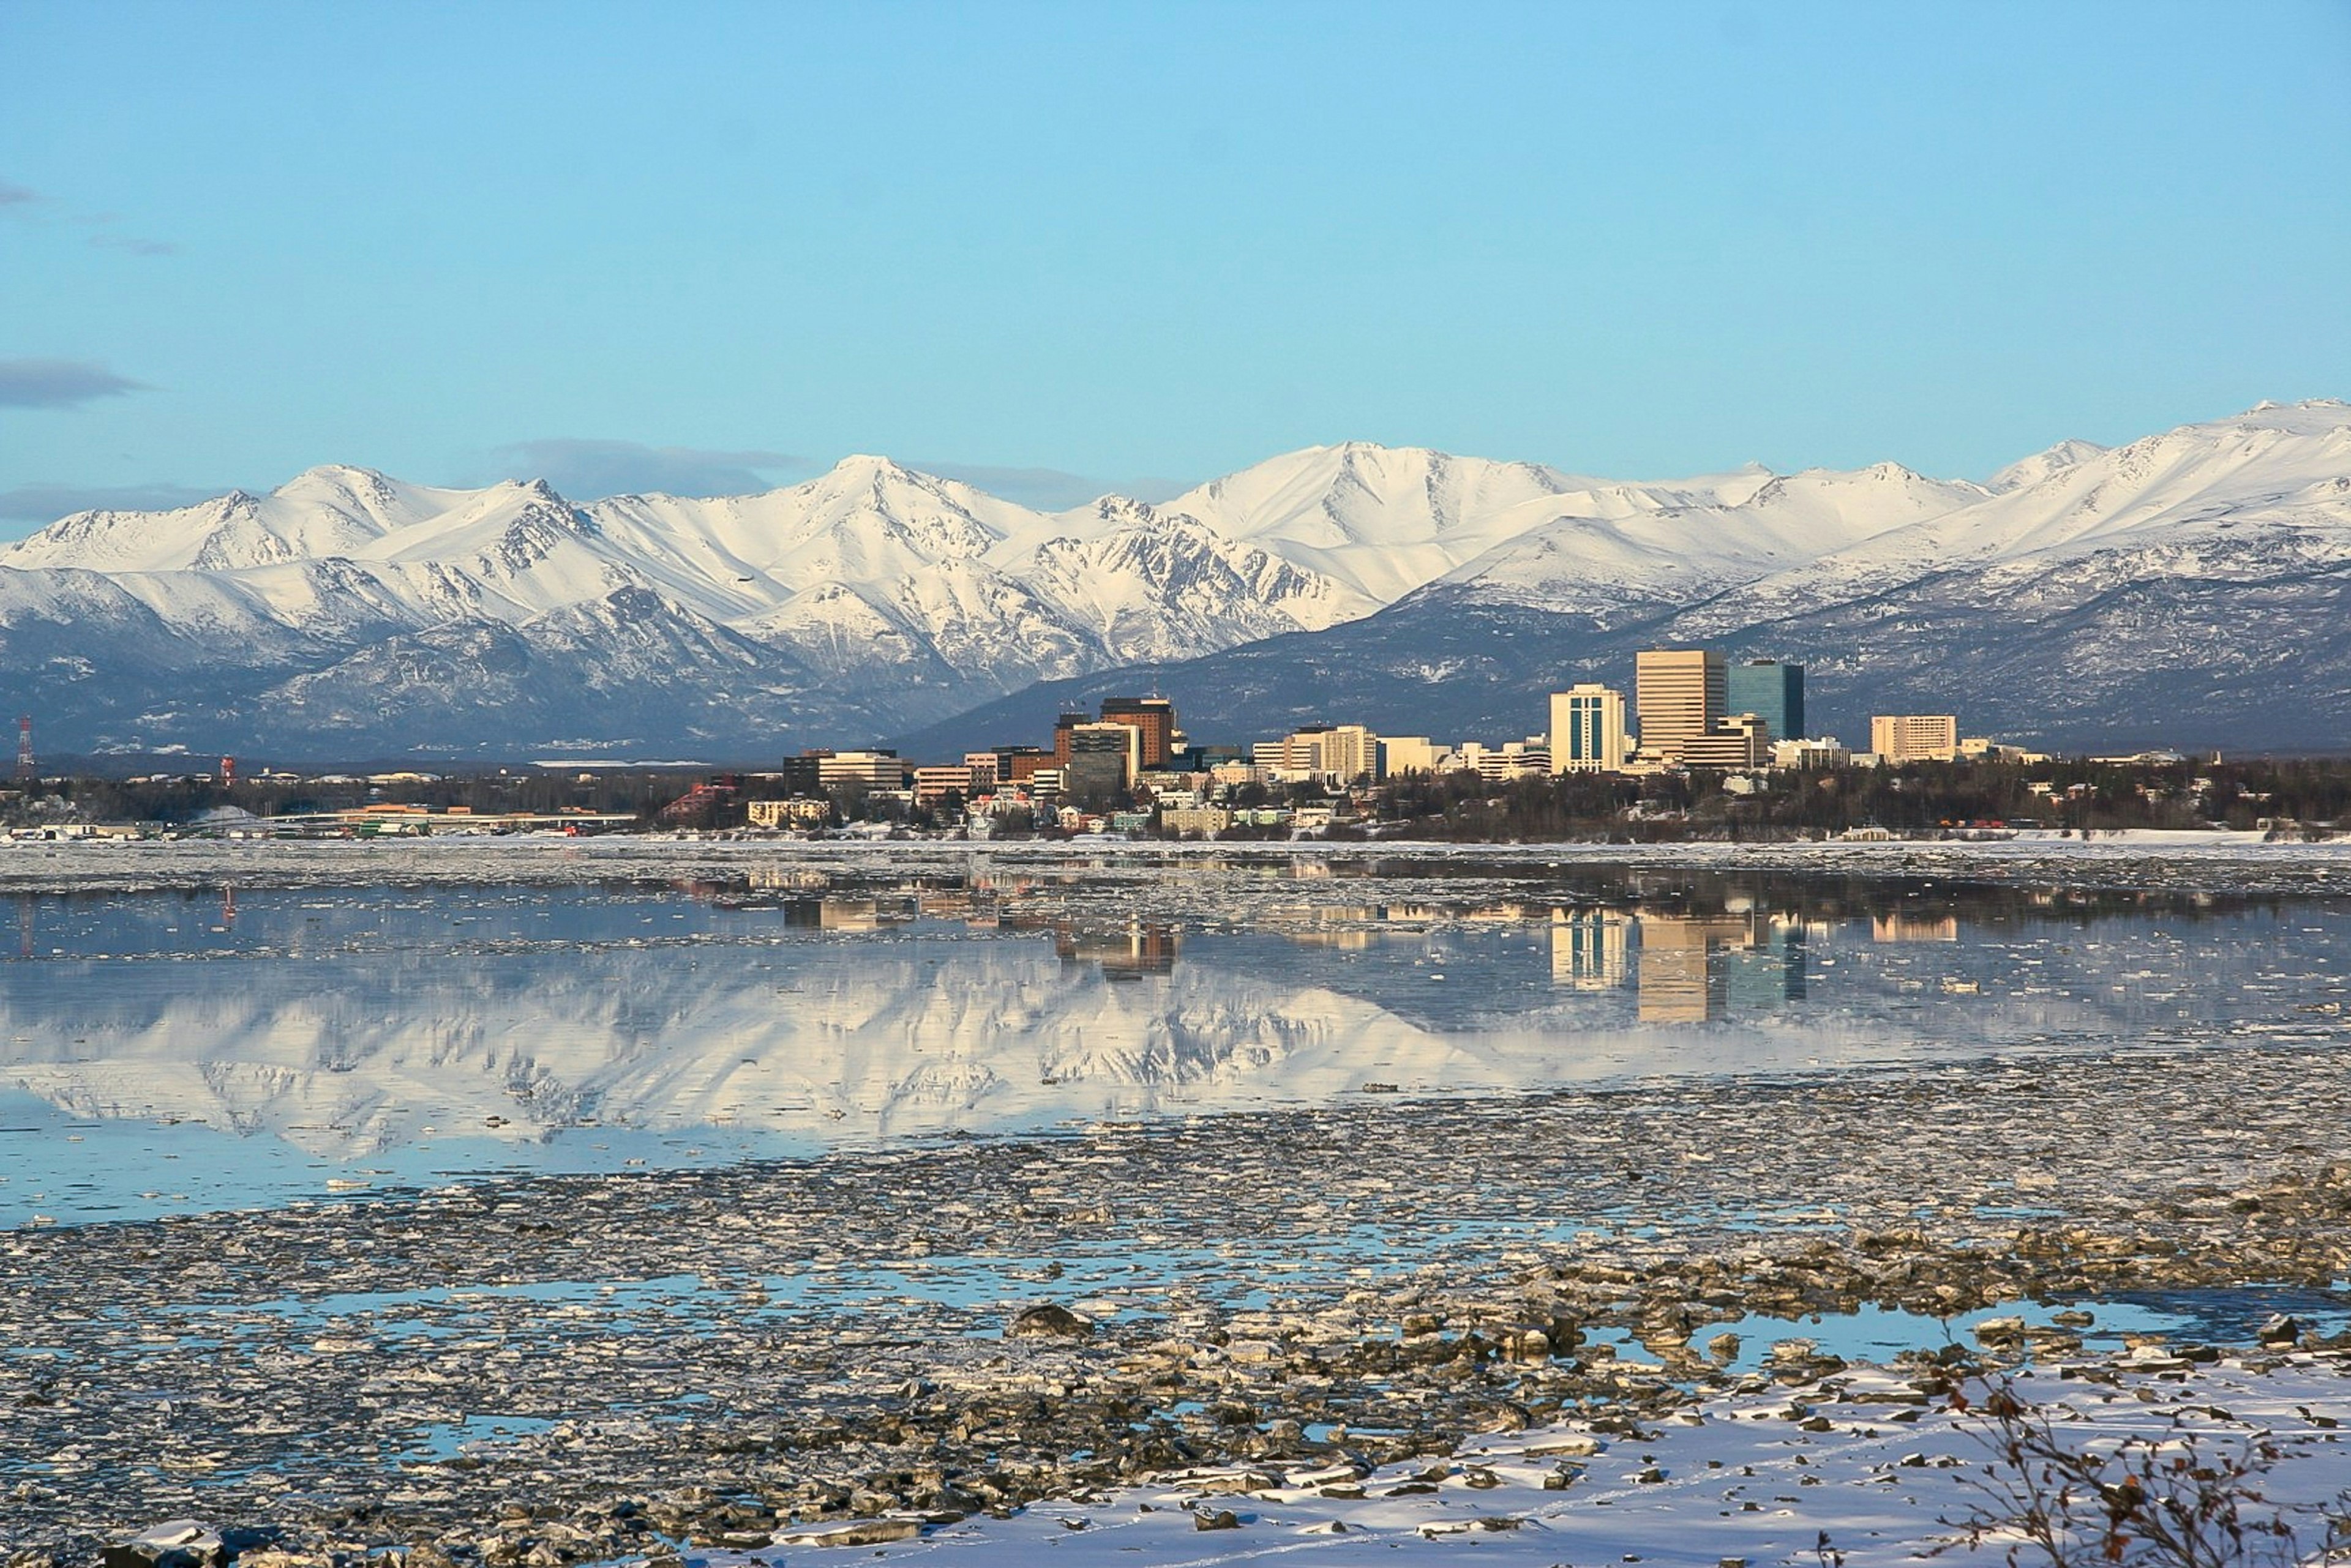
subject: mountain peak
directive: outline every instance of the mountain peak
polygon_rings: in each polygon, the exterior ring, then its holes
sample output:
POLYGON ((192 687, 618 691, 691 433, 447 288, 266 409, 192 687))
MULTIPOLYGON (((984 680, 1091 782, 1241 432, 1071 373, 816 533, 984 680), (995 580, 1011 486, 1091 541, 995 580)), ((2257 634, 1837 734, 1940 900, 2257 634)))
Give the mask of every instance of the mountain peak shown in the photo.
POLYGON ((837 476, 860 481, 870 479, 904 483, 925 483, 932 478, 885 455, 867 454, 853 454, 842 457, 827 472, 826 478, 837 476))
POLYGON ((2336 398, 2315 398, 2283 403, 2265 401, 2229 419, 2213 423, 2220 426, 2238 429, 2273 431, 2294 434, 2323 434, 2351 427, 2351 403, 2336 398))
POLYGON ((1997 495, 2020 489, 2103 455, 2108 449, 2093 443, 2069 437, 2000 470, 1986 481, 1986 487, 1997 495))
POLYGON ((188 659, 154 653, 162 637, 214 648, 232 626, 244 674, 223 733, 171 732, 190 744, 261 734, 321 670, 352 702, 346 738, 404 722, 418 649, 440 649, 431 700, 491 746, 520 744, 532 723, 580 736, 612 720, 610 695, 653 671, 689 708, 815 740, 943 717, 1028 683, 1207 654, 1400 609, 1361 637, 1370 648, 1423 605, 1486 604, 1583 618, 1612 640, 1592 647, 1612 660, 1659 614, 1708 635, 1848 670, 1853 642, 1791 640, 1792 615, 1857 638, 1894 634, 1854 607, 1909 591, 1920 627, 1944 625, 1922 585, 1972 570, 1983 585, 1970 636, 1995 644, 2028 577, 2051 602, 2113 582, 2225 595, 2229 581, 2294 582, 2293 572, 2351 573, 2351 404, 2317 398, 2182 427, 2117 451, 2064 441, 1981 486, 1932 478, 1894 463, 1777 476, 1766 467, 1640 484, 1580 477, 1546 466, 1356 440, 1288 452, 1154 506, 1112 495, 1050 516, 875 454, 852 454, 803 483, 734 498, 619 497, 571 506, 545 477, 464 491, 411 485, 352 465, 320 465, 258 497, 242 490, 171 511, 80 514, 1 554, 0 649, 35 702, 90 745, 122 734, 123 714, 180 712, 188 659), (16 608, 102 593, 120 610, 113 622, 78 610, 73 649, 109 678, 52 674, 16 608), (825 671, 773 709, 790 720, 747 720, 742 670, 825 671), (647 662, 686 615, 732 674, 707 681, 671 657, 647 662), (627 672, 611 688, 511 678, 513 669, 627 672), (69 567, 109 577, 103 584, 37 570, 69 567))
POLYGON ((388 476, 378 471, 362 465, 328 463, 311 465, 278 488, 284 490, 314 480, 348 484, 355 482, 372 485, 388 483, 388 476))

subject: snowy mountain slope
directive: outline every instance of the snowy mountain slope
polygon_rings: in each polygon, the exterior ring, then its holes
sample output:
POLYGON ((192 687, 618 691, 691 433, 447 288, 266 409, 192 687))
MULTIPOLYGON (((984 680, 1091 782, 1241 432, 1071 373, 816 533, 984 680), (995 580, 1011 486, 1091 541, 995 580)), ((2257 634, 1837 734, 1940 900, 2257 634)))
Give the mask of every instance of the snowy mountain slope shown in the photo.
POLYGON ((1350 443, 1289 454, 1203 486, 1167 503, 1162 510, 1194 516, 1228 538, 1242 539, 1353 590, 1369 602, 1385 604, 1546 522, 1567 517, 1621 518, 1685 506, 1741 500, 1773 476, 1762 469, 1663 486, 1625 485, 1572 476, 1541 465, 1460 457, 1425 449, 1350 443))
POLYGON ((1886 534, 1886 530, 1945 515, 1986 497, 1984 487, 1928 479, 1890 463, 1853 473, 1815 470, 1766 480, 1733 500, 1672 504, 1647 510, 1618 509, 1612 515, 1568 515, 1528 530, 1446 574, 1444 584, 1473 589, 1482 596, 1625 621, 1696 601, 1886 534))
POLYGON ((2237 597, 2267 629, 2299 603, 2323 614, 2351 552, 2351 405, 2327 401, 2262 407, 2107 450, 2067 441, 1978 484, 1927 478, 1894 465, 1778 476, 1760 467, 1674 482, 1617 484, 1533 465, 1352 443, 1283 455, 1155 507, 1115 497, 1049 516, 876 456, 852 457, 806 484, 737 497, 621 497, 578 506, 539 480, 462 491, 406 485, 358 468, 314 468, 277 490, 159 513, 79 513, 0 553, 0 659, 57 748, 273 744, 511 752, 598 733, 711 750, 732 724, 753 755, 789 743, 858 743, 977 709, 1040 682, 1039 702, 1146 666, 1196 672, 1187 713, 1257 734, 1282 716, 1353 715, 1395 727, 1382 702, 1453 727, 1489 708, 1515 734, 1541 722, 1520 692, 1573 671, 1621 680, 1639 643, 1698 640, 1814 661, 1817 713, 1870 699, 2032 716, 2021 658, 2045 638, 2103 698, 2098 670, 2152 654, 2251 672, 2230 636, 2237 597), (2141 628, 2158 603, 2187 621, 2141 628), (1964 666, 1981 688, 1944 689, 1964 666))
POLYGON ((192 507, 159 513, 98 511, 75 514, 0 554, 5 564, 14 567, 73 566, 97 570, 220 570, 357 553, 384 537, 444 514, 467 493, 402 484, 369 470, 330 465, 312 468, 264 497, 237 491, 192 507))
POLYGON ((179 597, 175 615, 160 612, 126 583, 99 572, 76 569, 21 570, 0 566, 0 654, 15 685, 37 689, 47 683, 120 679, 144 667, 201 668, 224 662, 225 649, 201 635, 208 613, 219 611, 231 597, 208 583, 179 597))
MULTIPOLYGON (((876 713, 886 726, 936 716, 1022 685, 1141 657, 1187 653, 1376 609, 1299 568, 1181 517, 1119 500, 1054 518, 879 458, 858 457, 808 484, 758 496, 708 500, 632 496, 578 507, 538 480, 456 492, 404 486, 359 470, 317 469, 265 497, 238 495, 172 513, 83 513, 0 554, 29 581, 43 573, 106 571, 122 601, 78 617, 84 632, 103 638, 110 626, 175 637, 172 652, 124 669, 133 712, 180 706, 165 695, 201 662, 188 649, 212 643, 262 673, 308 678, 271 693, 270 734, 314 695, 354 723, 371 680, 462 747, 505 727, 459 719, 465 706, 546 716, 558 697, 512 689, 502 672, 549 635, 561 612, 630 591, 654 594, 670 613, 715 624, 796 674, 795 699, 783 727, 754 726, 761 744, 876 713)), ((68 745, 152 743, 155 737, 113 733, 75 737, 68 716, 68 745)), ((594 715, 571 714, 545 733, 579 736, 595 728, 594 715)), ((52 721, 88 705, 41 700, 52 721)), ((723 657, 705 671, 712 682, 732 673, 723 657)))
MULTIPOLYGON (((537 741, 575 740, 582 744, 678 742, 719 748, 746 742, 779 746, 814 680, 797 664, 646 589, 630 587, 516 624, 495 621, 448 623, 373 643, 329 667, 277 683, 260 695, 253 732, 280 747, 311 737, 360 748, 377 744, 387 712, 399 715, 412 741, 475 735, 483 714, 496 714, 511 733, 537 741)), ((844 701, 834 707, 841 722, 854 720, 857 705, 844 701)))
MULTIPOLYGON (((2265 404, 2231 418, 2186 426, 2103 452, 2069 444, 2068 461, 2052 463, 2042 477, 1874 536, 1762 579, 1742 594, 1739 612, 1759 615, 1844 601, 1914 580, 1930 570, 2010 568, 2010 580, 2029 577, 2064 561, 2105 552, 2181 549, 2229 540, 2229 554, 2258 534, 2299 541, 2291 548, 2329 555, 2351 549, 2351 402, 2318 400, 2292 405, 2265 404)), ((2051 453, 2018 466, 2029 473, 2051 453)))
POLYGON ((1149 689, 1173 700, 1193 735, 1239 741, 1270 737, 1308 722, 1361 721, 1384 734, 1499 742, 1545 729, 1548 695, 1577 681, 1599 680, 1631 694, 1635 652, 1643 647, 1711 645, 1737 659, 1776 657, 1808 665, 1807 728, 1865 747, 1872 713, 1956 712, 1964 732, 2068 750, 2130 750, 2142 747, 2351 752, 2351 565, 2208 579, 2160 577, 2097 586, 2056 577, 2031 599, 2014 599, 1970 574, 1803 616, 1745 625, 1676 612, 1614 621, 1434 587, 1374 616, 1314 633, 1295 633, 1186 661, 1137 665, 1039 685, 898 736, 909 754, 949 757, 973 747, 1049 733, 1054 713, 1089 707, 1106 695, 1149 689))
POLYGON ((2108 449, 2090 443, 2070 438, 2012 464, 1995 474, 1984 486, 1991 492, 2001 493, 2035 484, 2065 468, 2097 456, 2108 449))
POLYGON ((1812 727, 1863 742, 1871 712, 1957 711, 1964 730, 2062 747, 2218 746, 2351 749, 2351 404, 2326 401, 2259 409, 2105 451, 2077 443, 2026 461, 1984 486, 1928 481, 1890 467, 1768 482, 1740 504, 1663 509, 1619 522, 1570 516, 1527 533, 1359 622, 1040 687, 908 736, 908 745, 949 750, 989 734, 1029 733, 1052 714, 1116 690, 1151 687, 1173 698, 1196 734, 1249 738, 1315 719, 1355 718, 1392 733, 1501 740, 1542 727, 1546 693, 1571 680, 1598 678, 1629 689, 1638 647, 1702 644, 1808 664, 1812 727))

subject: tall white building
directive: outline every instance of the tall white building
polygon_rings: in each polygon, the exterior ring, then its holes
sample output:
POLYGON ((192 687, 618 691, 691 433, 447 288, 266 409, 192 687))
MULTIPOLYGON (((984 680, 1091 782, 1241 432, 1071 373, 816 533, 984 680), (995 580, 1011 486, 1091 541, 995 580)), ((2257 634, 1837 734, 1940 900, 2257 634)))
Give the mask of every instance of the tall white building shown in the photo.
POLYGON ((1322 736, 1322 769, 1335 782, 1343 784, 1358 780, 1368 781, 1378 778, 1380 756, 1379 737, 1365 727, 1351 724, 1339 726, 1322 736))
POLYGON ((1626 757, 1625 701, 1622 693, 1598 684, 1582 682, 1566 692, 1551 695, 1550 768, 1554 774, 1569 771, 1622 771, 1626 757))

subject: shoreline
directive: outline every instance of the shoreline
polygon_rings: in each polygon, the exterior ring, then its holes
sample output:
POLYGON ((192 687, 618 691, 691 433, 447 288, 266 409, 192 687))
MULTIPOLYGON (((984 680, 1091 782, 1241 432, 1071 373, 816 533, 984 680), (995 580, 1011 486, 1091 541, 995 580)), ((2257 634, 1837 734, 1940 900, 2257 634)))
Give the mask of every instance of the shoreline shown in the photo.
POLYGON ((2232 879, 2223 892, 2246 887, 2351 893, 2351 838, 2312 842, 2266 840, 2253 833, 2174 834, 2126 829, 2097 837, 1750 842, 1709 841, 1632 845, 1594 841, 1490 842, 1397 840, 1372 841, 976 841, 619 835, 585 839, 454 836, 355 841, 0 841, 0 893, 131 892, 234 882, 259 886, 358 885, 391 877, 402 883, 574 883, 740 873, 745 868, 787 862, 813 872, 985 865, 1102 866, 1416 862, 1527 870, 1617 865, 1666 870, 1835 872, 1893 877, 1921 871, 2006 880, 2089 873, 2128 886, 2176 867, 2183 874, 2232 879))
MULTIPOLYGON (((271 1211, 15 1234, 0 1241, 0 1334, 20 1353, 0 1364, 12 1563, 71 1562, 170 1517, 276 1528, 312 1563, 402 1546, 413 1564, 569 1562, 648 1554, 668 1539, 735 1549, 748 1537, 910 1511, 971 1514, 1104 1491, 1194 1465, 1400 1464, 1490 1432, 1578 1420, 1656 1423, 1764 1374, 1776 1390, 1844 1372, 1830 1354, 1762 1350, 1870 1305, 1957 1326, 2019 1301, 2084 1301, 2101 1322, 2135 1292, 2219 1300, 2248 1281, 2291 1284, 2334 1303, 2351 1268, 2351 1169, 2339 1134, 2351 1113, 2351 1055, 2304 1047, 1943 1071, 1847 1082, 1662 1086, 1488 1103, 1353 1105, 827 1158, 798 1165, 507 1182, 271 1211)), ((2094 1355, 2081 1331, 2040 1323, 2020 1341, 2045 1359, 2094 1355)))

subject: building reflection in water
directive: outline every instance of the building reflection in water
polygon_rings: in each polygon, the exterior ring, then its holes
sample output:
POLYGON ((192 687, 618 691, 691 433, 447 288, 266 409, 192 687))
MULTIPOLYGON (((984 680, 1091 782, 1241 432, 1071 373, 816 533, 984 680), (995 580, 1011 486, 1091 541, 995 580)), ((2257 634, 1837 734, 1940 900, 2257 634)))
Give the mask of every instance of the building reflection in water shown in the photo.
POLYGON ((1165 975, 1172 972, 1178 951, 1178 938, 1171 925, 1155 922, 1134 922, 1123 928, 1082 929, 1063 921, 1053 925, 1056 954, 1065 966, 1096 964, 1106 979, 1137 978, 1146 975, 1165 975))
POLYGON ((1630 916, 1621 911, 1588 909, 1569 910, 1553 909, 1551 926, 1552 982, 1579 990, 1604 990, 1624 986, 1630 973, 1629 950, 1630 916))
POLYGON ((1921 915, 1898 913, 1878 914, 1871 915, 1872 941, 1881 944, 1906 943, 1956 943, 1959 939, 1959 921, 1953 914, 1921 915))
POLYGON ((1581 990, 1604 990, 1635 984, 1639 1021, 1659 1023, 1705 1022, 1778 1009, 1805 998, 1807 976, 1806 927, 1799 917, 1749 911, 1701 915, 1586 909, 1554 911, 1551 925, 1552 977, 1555 984, 1581 990))
POLYGON ((1806 988, 1805 925, 1798 918, 1753 912, 1697 917, 1644 912, 1636 916, 1638 1016, 1643 1022, 1708 1022, 1731 1015, 1771 1011, 1804 998, 1806 988))

